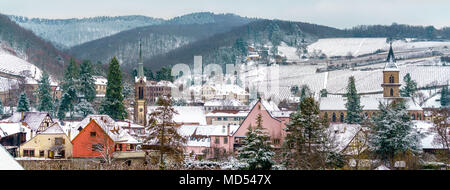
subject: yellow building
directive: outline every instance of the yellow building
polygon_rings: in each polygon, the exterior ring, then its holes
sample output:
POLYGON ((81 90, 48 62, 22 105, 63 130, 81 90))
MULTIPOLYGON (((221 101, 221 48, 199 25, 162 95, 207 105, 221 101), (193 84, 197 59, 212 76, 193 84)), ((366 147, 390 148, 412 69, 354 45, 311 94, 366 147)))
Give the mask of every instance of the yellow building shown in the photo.
POLYGON ((72 145, 70 140, 58 123, 55 123, 44 131, 35 136, 28 141, 24 143, 20 146, 20 157, 28 157, 49 158, 68 158, 72 157, 72 145))

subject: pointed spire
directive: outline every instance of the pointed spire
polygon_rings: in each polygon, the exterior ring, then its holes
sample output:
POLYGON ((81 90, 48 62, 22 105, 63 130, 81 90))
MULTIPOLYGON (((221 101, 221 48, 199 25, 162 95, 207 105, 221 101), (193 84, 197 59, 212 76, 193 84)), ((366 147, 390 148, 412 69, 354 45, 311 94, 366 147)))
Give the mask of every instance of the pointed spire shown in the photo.
POLYGON ((140 78, 144 78, 143 60, 142 59, 142 47, 141 40, 139 40, 139 56, 138 71, 138 76, 136 77, 140 78))
POLYGON ((387 60, 387 62, 385 66, 384 70, 396 70, 394 71, 398 70, 398 66, 396 65, 396 61, 393 50, 392 45, 392 40, 390 43, 390 49, 388 55, 386 62, 387 60))

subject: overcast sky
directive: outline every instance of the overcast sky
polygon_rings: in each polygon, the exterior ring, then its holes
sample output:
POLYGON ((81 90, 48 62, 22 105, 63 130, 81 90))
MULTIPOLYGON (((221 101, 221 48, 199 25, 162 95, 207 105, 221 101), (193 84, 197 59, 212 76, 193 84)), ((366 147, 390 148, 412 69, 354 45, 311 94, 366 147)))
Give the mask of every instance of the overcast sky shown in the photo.
POLYGON ((450 0, 0 0, 0 13, 43 18, 77 18, 101 16, 142 15, 167 19, 193 12, 207 11, 217 13, 234 13, 242 16, 308 22, 340 28, 347 28, 358 25, 367 24, 384 24, 389 25, 394 22, 401 24, 424 25, 433 25, 438 28, 445 26, 450 26, 450 0))

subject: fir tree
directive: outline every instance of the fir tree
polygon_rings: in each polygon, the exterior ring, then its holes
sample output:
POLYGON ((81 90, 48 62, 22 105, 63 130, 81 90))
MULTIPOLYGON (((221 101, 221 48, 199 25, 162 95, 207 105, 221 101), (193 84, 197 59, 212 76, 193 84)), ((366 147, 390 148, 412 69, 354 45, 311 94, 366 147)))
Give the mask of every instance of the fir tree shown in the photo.
POLYGON ((95 83, 94 79, 92 75, 93 70, 92 69, 92 64, 87 60, 86 60, 81 64, 79 78, 80 76, 80 90, 79 90, 81 94, 88 102, 92 102, 95 99, 96 95, 95 83))
POLYGON ((4 114, 4 110, 3 105, 1 99, 0 100, 0 115, 3 115, 4 114))
POLYGON ((17 112, 26 112, 30 111, 30 104, 26 94, 25 93, 21 93, 21 95, 20 95, 17 107, 17 112))
POLYGON ((101 113, 108 115, 115 120, 122 120, 126 118, 127 113, 123 104, 123 99, 124 99, 122 91, 123 89, 122 79, 122 75, 119 64, 115 56, 111 61, 109 67, 107 78, 108 81, 107 84, 105 99, 102 103, 101 108, 101 113))
POLYGON ((441 93, 441 97, 440 102, 442 107, 446 107, 450 106, 450 92, 447 85, 446 85, 442 88, 441 93))
POLYGON ((66 69, 64 73, 64 79, 62 85, 62 90, 66 92, 70 89, 68 88, 76 88, 78 82, 79 74, 79 69, 77 64, 73 58, 71 58, 70 62, 66 69))
POLYGON ((403 100, 394 103, 385 105, 381 103, 379 106, 380 112, 373 117, 373 124, 371 133, 369 135, 369 145, 372 151, 388 165, 393 166, 394 157, 407 151, 416 152, 420 151, 420 135, 412 126, 411 118, 407 111, 403 100))
POLYGON ((271 149, 272 149, 270 141, 270 137, 264 130, 262 124, 262 117, 260 113, 256 120, 256 126, 253 130, 251 125, 249 127, 245 137, 242 142, 243 146, 239 148, 239 153, 238 157, 243 161, 248 163, 248 168, 245 169, 254 170, 270 170, 274 162, 272 158, 274 154, 271 149))
POLYGON ((149 125, 147 127, 148 135, 145 142, 154 144, 158 146, 157 151, 159 151, 159 165, 160 169, 165 169, 166 165, 165 156, 172 158, 172 160, 179 163, 184 160, 184 145, 187 141, 187 139, 179 134, 177 130, 177 123, 173 121, 173 115, 177 113, 172 106, 172 102, 171 98, 167 96, 162 97, 158 98, 157 105, 159 106, 150 115, 149 125))
POLYGON ((284 165, 289 168, 312 169, 323 168, 325 165, 327 156, 324 151, 327 144, 327 136, 325 132, 326 127, 326 120, 319 117, 319 108, 313 97, 309 97, 300 103, 300 111, 293 113, 290 117, 290 122, 286 124, 286 135, 283 148, 284 165))
POLYGON ((351 124, 360 123, 362 120, 362 107, 360 104, 360 97, 357 93, 356 87, 355 84, 355 77, 351 76, 348 83, 346 97, 347 97, 347 101, 345 105, 347 110, 347 116, 345 119, 347 123, 351 124))
POLYGON ((49 79, 49 74, 48 76, 47 72, 43 72, 41 79, 39 82, 39 85, 37 90, 38 96, 39 101, 38 110, 42 112, 48 112, 52 114, 53 114, 53 102, 51 95, 51 91, 49 79))
POLYGON ((58 109, 58 111, 57 116, 60 121, 64 120, 66 116, 66 114, 70 109, 71 105, 72 106, 71 102, 71 98, 69 94, 68 93, 64 93, 62 96, 58 109))
POLYGON ((400 93, 402 97, 413 97, 413 96, 417 90, 417 85, 416 81, 412 80, 410 75, 408 72, 404 77, 404 81, 406 85, 401 89, 400 88, 400 93))
POLYGON ((83 116, 83 118, 91 114, 94 114, 95 112, 95 111, 92 106, 93 105, 84 99, 82 99, 79 104, 78 103, 75 109, 77 112, 83 116))
POLYGON ((243 56, 247 56, 248 54, 248 47, 247 47, 248 45, 246 41, 242 38, 237 38, 239 39, 236 39, 234 46, 233 44, 233 49, 238 52, 238 55, 243 56))

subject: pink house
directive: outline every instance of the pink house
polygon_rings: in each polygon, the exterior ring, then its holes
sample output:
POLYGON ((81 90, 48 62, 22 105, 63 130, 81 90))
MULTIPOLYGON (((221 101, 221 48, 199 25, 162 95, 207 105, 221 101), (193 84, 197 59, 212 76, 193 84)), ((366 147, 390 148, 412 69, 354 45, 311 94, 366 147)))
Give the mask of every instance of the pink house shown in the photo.
POLYGON ((245 138, 249 126, 256 126, 256 120, 259 114, 262 116, 262 123, 263 127, 270 136, 272 143, 276 148, 280 148, 287 133, 283 130, 286 128, 285 124, 289 122, 289 117, 292 112, 290 111, 281 111, 273 102, 269 102, 262 100, 258 100, 253 106, 248 115, 244 120, 237 130, 232 136, 234 144, 233 148, 235 151, 237 147, 239 147, 242 139, 245 138))

